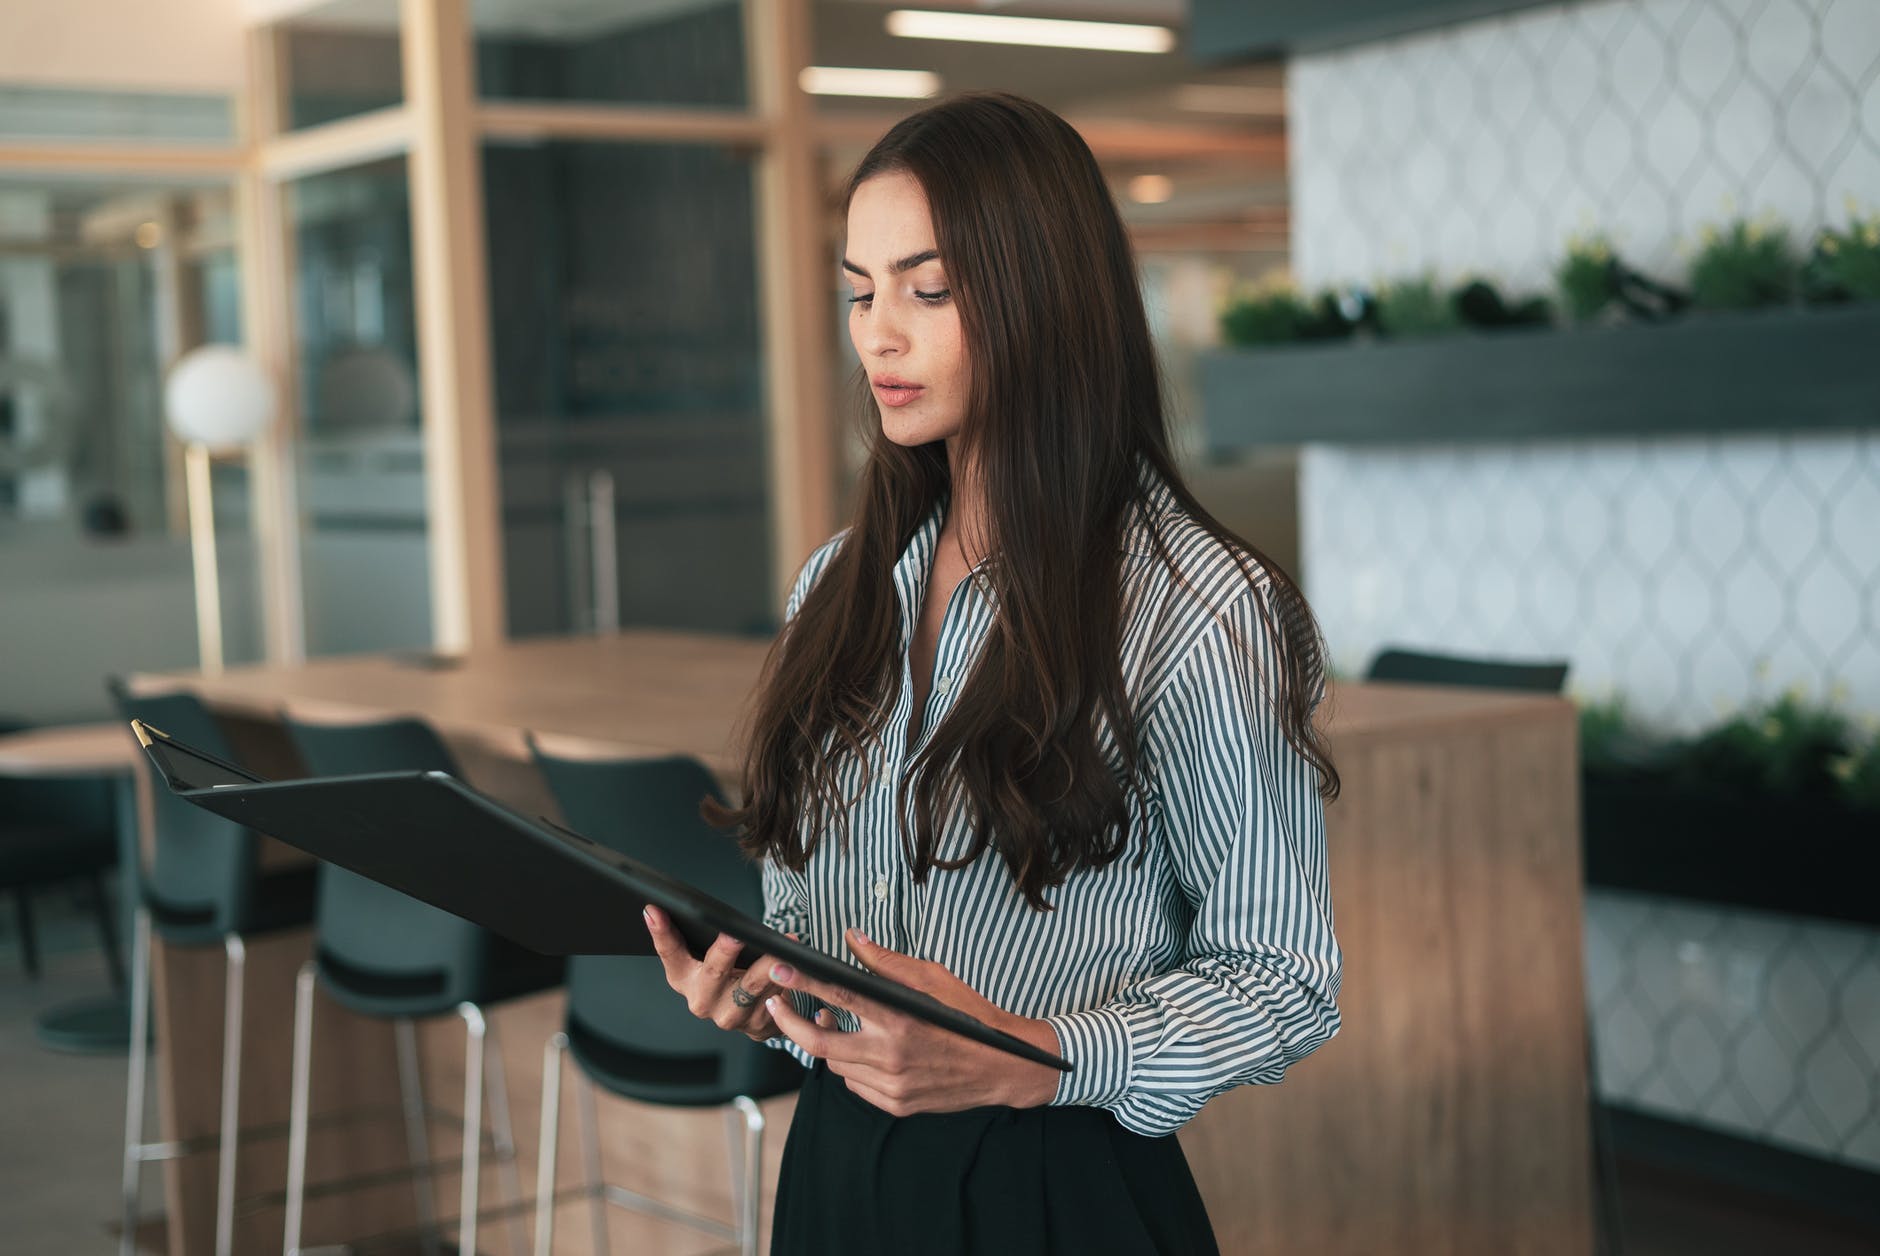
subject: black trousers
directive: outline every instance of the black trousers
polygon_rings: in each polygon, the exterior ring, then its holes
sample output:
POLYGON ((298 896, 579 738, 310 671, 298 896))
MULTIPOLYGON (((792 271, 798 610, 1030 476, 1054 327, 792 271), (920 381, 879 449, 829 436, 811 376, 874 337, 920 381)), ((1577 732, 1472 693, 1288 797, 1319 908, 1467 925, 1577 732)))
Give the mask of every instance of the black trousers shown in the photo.
POLYGON ((983 1107, 957 1113, 893 1117, 865 1102, 819 1061, 805 1081, 784 1147, 773 1224, 772 1256, 944 1256, 1058 1253, 1088 1256, 1216 1256, 1218 1249, 1200 1196, 1176 1137, 1150 1138, 1127 1131, 1105 1110, 1083 1107, 983 1107))

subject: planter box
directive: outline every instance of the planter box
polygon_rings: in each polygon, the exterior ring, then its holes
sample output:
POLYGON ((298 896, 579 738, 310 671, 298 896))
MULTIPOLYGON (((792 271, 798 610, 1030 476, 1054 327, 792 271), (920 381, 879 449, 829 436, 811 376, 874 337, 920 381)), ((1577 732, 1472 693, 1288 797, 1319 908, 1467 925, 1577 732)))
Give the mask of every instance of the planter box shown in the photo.
POLYGON ((1215 451, 1315 442, 1395 443, 1523 440, 1552 437, 1870 428, 1880 426, 1880 302, 1846 306, 1688 315, 1672 323, 1587 329, 1525 328, 1408 340, 1317 343, 1205 353, 1199 365, 1204 427, 1215 451))
POLYGON ((1880 896, 1869 870, 1880 847, 1880 814, 1856 810, 1834 798, 1728 792, 1679 781, 1665 775, 1587 767, 1583 774, 1582 815, 1586 882, 1591 885, 1869 925, 1880 925, 1880 896))

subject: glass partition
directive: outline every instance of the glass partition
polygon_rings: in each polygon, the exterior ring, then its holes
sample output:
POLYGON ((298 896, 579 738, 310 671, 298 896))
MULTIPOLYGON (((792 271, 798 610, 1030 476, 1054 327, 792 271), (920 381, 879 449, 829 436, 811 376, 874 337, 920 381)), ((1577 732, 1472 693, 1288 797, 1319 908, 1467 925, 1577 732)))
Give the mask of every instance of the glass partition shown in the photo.
POLYGON ((417 370, 407 159, 399 157, 304 178, 290 185, 287 201, 294 260, 295 394, 301 419, 300 495, 306 643, 309 655, 427 647, 431 640, 424 463, 417 370))
POLYGON ((544 142, 485 146, 483 157, 510 629, 514 636, 583 630, 612 622, 702 630, 769 631, 772 618, 762 358, 752 162, 719 146, 544 142))
MULTIPOLYGON (((0 597, 0 635, 15 663, 0 666, 0 717, 30 720, 101 716, 107 709, 103 681, 108 671, 192 667, 196 661, 194 594, 179 446, 163 425, 162 374, 183 351, 206 340, 240 340, 236 263, 228 228, 230 192, 226 186, 10 175, 0 177, 0 589, 31 589, 32 596, 0 597)), ((226 660, 251 662, 261 654, 258 597, 249 532, 246 478, 237 458, 216 469, 216 504, 226 660)))
POLYGON ((283 128, 289 130, 315 126, 402 103, 404 99, 398 0, 329 0, 276 26, 282 44, 282 63, 285 74, 283 128))
POLYGON ((537 0, 529 4, 483 6, 474 11, 478 92, 485 99, 741 108, 747 105, 742 3, 735 0, 537 0))
POLYGON ((0 83, 0 139, 43 142, 66 141, 108 141, 120 144, 194 144, 232 143, 235 139, 233 102, 224 94, 89 89, 17 83, 0 83))

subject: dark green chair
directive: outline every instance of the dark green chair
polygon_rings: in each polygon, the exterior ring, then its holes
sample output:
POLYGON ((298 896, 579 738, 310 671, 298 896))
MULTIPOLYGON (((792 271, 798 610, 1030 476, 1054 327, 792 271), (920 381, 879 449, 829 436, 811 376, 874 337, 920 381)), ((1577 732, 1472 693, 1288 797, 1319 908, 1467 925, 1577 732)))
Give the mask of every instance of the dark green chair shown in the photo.
MULTIPOLYGON (((141 1164, 190 1152, 194 1146, 143 1142, 144 1091, 147 1084, 151 936, 153 932, 169 946, 195 948, 218 946, 224 950, 226 974, 215 1252, 220 1256, 230 1252, 235 1201, 245 948, 247 939, 310 924, 317 883, 312 865, 265 872, 259 867, 259 837, 246 828, 185 801, 158 783, 150 790, 154 841, 149 867, 121 870, 125 892, 138 894, 133 947, 129 1085, 123 1167, 123 1225, 119 1250, 126 1256, 134 1252, 141 1164)), ((192 692, 136 696, 115 678, 107 685, 121 718, 138 720, 233 763, 240 761, 215 717, 192 692)))
MULTIPOLYGON (((123 991, 125 978, 110 901, 104 889, 104 873, 117 863, 116 820, 110 781, 0 777, 0 891, 10 891, 14 897, 23 967, 30 978, 39 976, 37 937, 33 907, 33 893, 65 884, 83 881, 88 888, 114 989, 123 991)), ((0 733, 23 732, 30 724, 0 720, 0 733)))
POLYGON ((1394 647, 1384 649, 1374 657, 1367 674, 1369 680, 1558 693, 1562 690, 1569 665, 1566 661, 1516 662, 1477 659, 1443 654, 1414 651, 1394 647))
MULTIPOLYGON (((805 1072, 794 1058, 693 1016, 668 984, 657 957, 587 957, 571 960, 566 1025, 546 1044, 536 1239, 536 1256, 548 1256, 552 1242, 562 1054, 571 1054, 578 1066, 578 1106, 596 1251, 605 1253, 606 1205, 610 1202, 673 1219, 739 1244, 746 1256, 756 1253, 764 1117, 756 1101, 797 1089, 805 1072), (604 1183, 599 1162, 593 1089, 597 1087, 645 1103, 726 1108, 732 1131, 730 1184, 739 1223, 735 1230, 604 1183)), ((728 836, 703 821, 698 806, 707 795, 724 800, 709 770, 690 756, 598 761, 553 756, 530 737, 530 749, 570 827, 588 838, 676 876, 753 916, 762 916, 760 872, 728 836)))
MULTIPOLYGON (((316 982, 335 1001, 360 1014, 394 1021, 410 1156, 418 1171, 419 1220, 428 1244, 435 1244, 426 1119, 417 1067, 415 1019, 455 1011, 467 1027, 460 1249, 467 1256, 476 1252, 482 1094, 488 1092, 493 1146, 515 1203, 521 1196, 499 1044, 487 1025, 483 1008, 561 984, 567 961, 529 951, 467 921, 331 864, 322 864, 314 957, 302 967, 297 983, 285 1243, 289 1256, 298 1254, 304 1194, 313 998, 316 982)), ((283 721, 311 777, 383 772, 440 770, 462 777, 455 759, 429 724, 415 717, 344 725, 314 722, 288 715, 283 721)))

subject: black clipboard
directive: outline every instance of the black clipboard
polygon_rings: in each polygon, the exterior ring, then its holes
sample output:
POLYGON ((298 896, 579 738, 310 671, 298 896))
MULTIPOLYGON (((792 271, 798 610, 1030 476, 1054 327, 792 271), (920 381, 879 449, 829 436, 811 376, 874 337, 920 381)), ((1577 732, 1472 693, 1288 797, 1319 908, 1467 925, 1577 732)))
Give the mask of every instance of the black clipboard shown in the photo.
POLYGON ((895 981, 856 967, 788 937, 688 884, 548 820, 527 818, 443 771, 391 772, 269 782, 134 719, 130 725, 168 788, 182 799, 491 930, 526 948, 551 956, 655 954, 641 914, 648 902, 665 910, 697 957, 723 932, 746 944, 738 963, 747 966, 766 953, 785 960, 808 974, 958 1034, 1068 1073, 1070 1062, 895 981))

